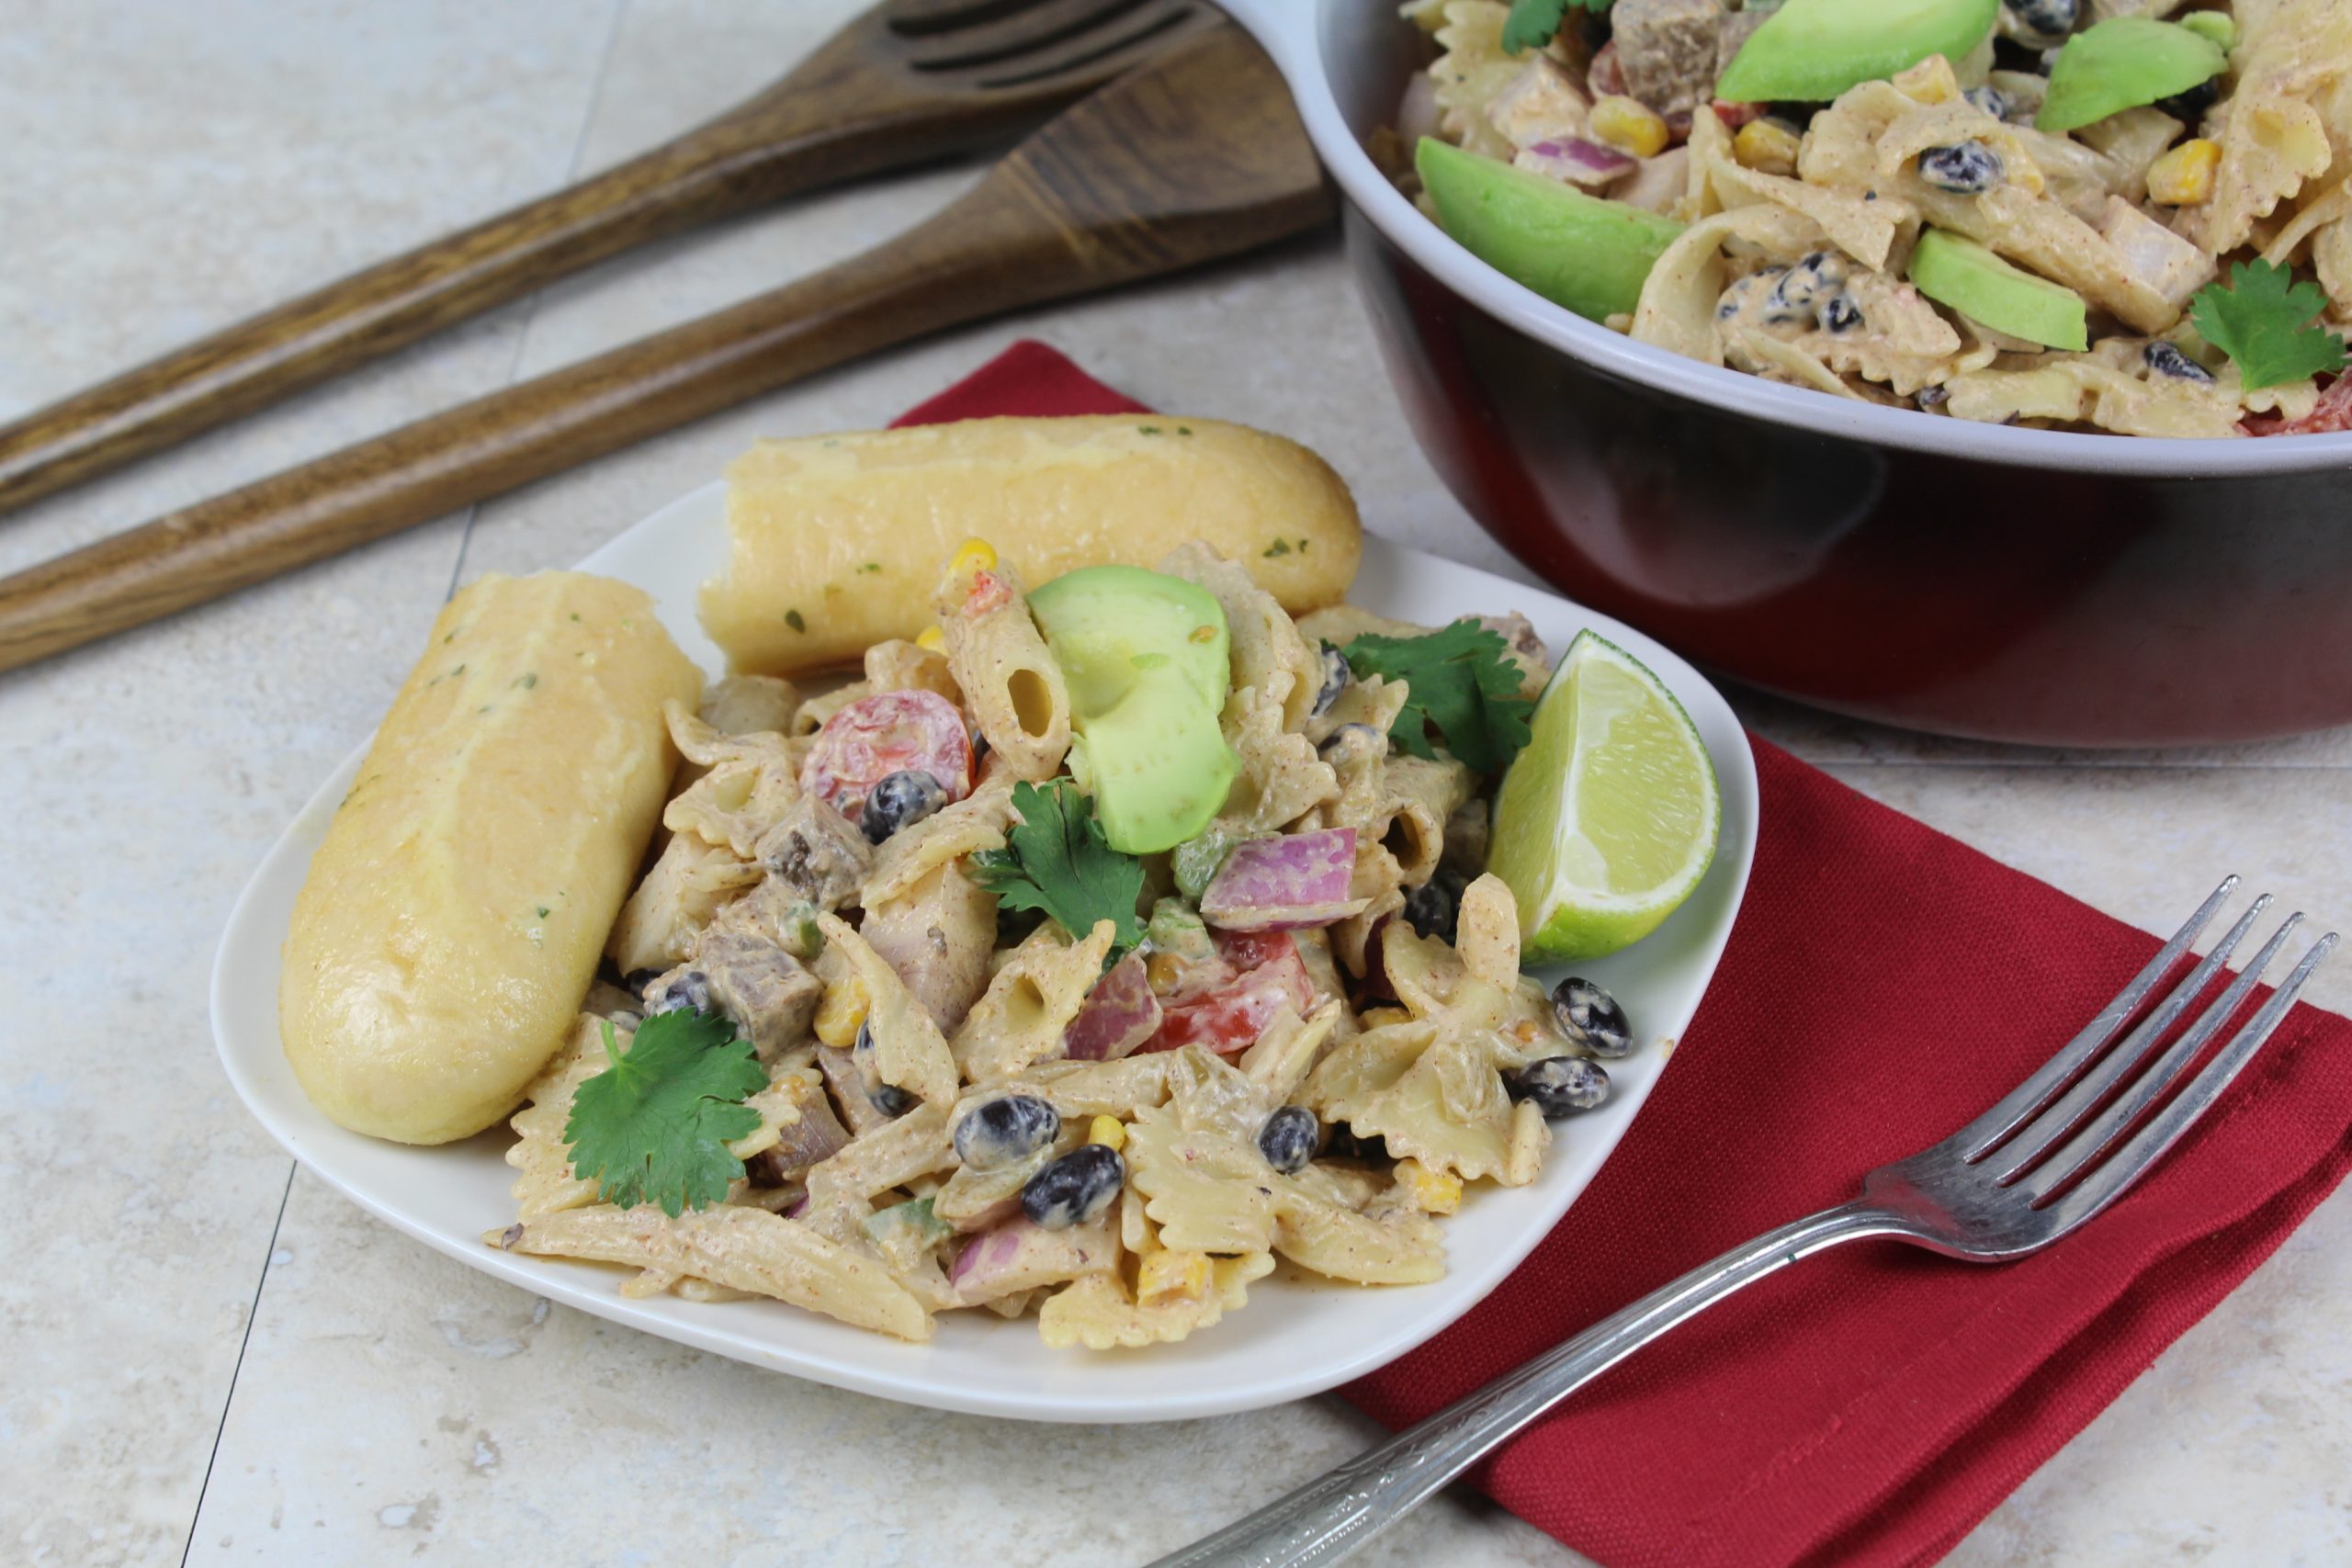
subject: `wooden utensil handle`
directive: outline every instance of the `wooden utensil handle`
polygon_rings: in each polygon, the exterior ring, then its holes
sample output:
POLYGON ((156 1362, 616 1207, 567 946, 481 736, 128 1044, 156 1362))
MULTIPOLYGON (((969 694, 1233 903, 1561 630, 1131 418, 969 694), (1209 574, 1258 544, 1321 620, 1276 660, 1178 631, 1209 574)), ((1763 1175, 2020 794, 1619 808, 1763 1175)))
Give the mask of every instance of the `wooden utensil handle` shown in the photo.
POLYGON ((949 325, 1118 280, 1118 272, 1097 266, 1064 231, 994 176, 931 222, 870 253, 738 306, 444 412, 0 580, 0 670, 6 670, 190 606, 555 472, 855 356, 949 325))
POLYGON ((886 97, 849 108, 823 96, 770 93, 685 136, 612 170, 352 276, 0 427, 0 513, 14 509, 325 379, 619 252, 726 214, 743 211, 820 184, 840 181, 967 144, 987 130, 1016 130, 1022 120, 977 129, 969 112, 952 124, 886 97))

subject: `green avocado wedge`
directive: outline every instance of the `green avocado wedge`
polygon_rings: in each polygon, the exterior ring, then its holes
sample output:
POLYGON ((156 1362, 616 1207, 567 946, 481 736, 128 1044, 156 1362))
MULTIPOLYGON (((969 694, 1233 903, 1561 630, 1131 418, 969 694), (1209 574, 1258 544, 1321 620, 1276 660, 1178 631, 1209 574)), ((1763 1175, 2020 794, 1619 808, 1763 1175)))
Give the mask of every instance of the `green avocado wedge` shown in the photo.
POLYGON ((1747 39, 1717 84, 1716 97, 1731 102, 1826 102, 1862 82, 1887 78, 1937 53, 1956 62, 1987 39, 1998 17, 2001 0, 1788 0, 1747 39))
POLYGON ((2051 67, 2048 93, 2035 120, 2036 130, 2060 134, 2191 89, 2228 68, 2226 53, 2211 37, 2184 26, 2137 16, 2113 17, 2069 38, 2051 67))
POLYGON ((1228 629, 1222 606, 1209 592, 1183 580, 1134 567, 1109 565, 1075 570, 1030 592, 1028 604, 1069 691, 1074 738, 1069 761, 1072 777, 1091 796, 1110 847, 1133 855, 1159 852, 1195 836, 1224 805, 1238 762, 1222 733, 1220 717, 1230 680, 1228 629))
POLYGON ((1655 260, 1683 230, 1682 223, 1645 209, 1588 195, 1565 185, 1426 137, 1417 148, 1416 165, 1444 231, 1501 273, 1553 301, 1593 321, 1633 310, 1655 260))
POLYGON ((2020 269, 1973 240, 1932 228, 1922 231, 1905 274, 1922 294, 1998 332, 2055 348, 2078 352, 2087 349, 2086 302, 2075 291, 2020 269))

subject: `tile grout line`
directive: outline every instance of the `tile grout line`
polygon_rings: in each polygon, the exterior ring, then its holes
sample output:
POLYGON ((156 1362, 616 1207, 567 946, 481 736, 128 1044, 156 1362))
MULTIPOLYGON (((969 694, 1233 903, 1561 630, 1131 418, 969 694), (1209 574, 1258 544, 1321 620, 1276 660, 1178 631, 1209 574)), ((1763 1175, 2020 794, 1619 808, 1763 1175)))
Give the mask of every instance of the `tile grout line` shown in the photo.
MULTIPOLYGON (((591 85, 584 111, 563 177, 567 185, 577 182, 589 137, 594 127, 630 0, 616 0, 606 36, 591 85)), ((534 291, 526 302, 514 352, 501 387, 512 388, 520 370, 538 310, 551 284, 534 291)), ((466 508, 459 546, 444 601, 457 592, 482 503, 476 501, 466 508)))
MULTIPOLYGON (((299 1162, 289 1160, 287 1177, 249 1306, 247 1317, 198 1495, 191 1509, 179 1568, 187 1568, 201 1517, 201 1513, 241 1377, 243 1362, 274 1258, 299 1162)), ((576 182, 630 0, 616 0, 565 172, 566 183, 576 182)), ((502 385, 512 386, 518 372, 544 290, 535 292, 526 306, 514 355, 502 385)), ((469 504, 445 601, 456 592, 481 505, 469 504)))
POLYGON ((289 1160, 288 1173, 264 1258, 263 1268, 257 1277, 231 1381, 209 1451, 198 1498, 191 1512, 187 1538, 184 1543, 181 1568, 187 1568, 201 1516, 201 1508, 233 1404, 234 1392, 250 1341, 271 1263, 274 1258, 299 1162, 289 1160))

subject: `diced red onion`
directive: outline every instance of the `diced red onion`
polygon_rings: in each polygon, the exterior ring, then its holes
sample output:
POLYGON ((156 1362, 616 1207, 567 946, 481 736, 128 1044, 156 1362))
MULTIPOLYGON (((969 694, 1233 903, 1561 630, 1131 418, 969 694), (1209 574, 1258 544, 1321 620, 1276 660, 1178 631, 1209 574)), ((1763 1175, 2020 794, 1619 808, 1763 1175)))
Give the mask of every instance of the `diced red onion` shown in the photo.
POLYGON ((1536 142, 1520 152, 1514 160, 1515 166, 1582 186, 1600 186, 1637 170, 1640 161, 1621 151, 1584 138, 1567 138, 1536 142))
POLYGON ((1233 850, 1201 898, 1201 916, 1212 926, 1230 931, 1283 931, 1329 925, 1361 908, 1361 902, 1349 898, 1355 856, 1355 829, 1343 827, 1244 841, 1233 850))

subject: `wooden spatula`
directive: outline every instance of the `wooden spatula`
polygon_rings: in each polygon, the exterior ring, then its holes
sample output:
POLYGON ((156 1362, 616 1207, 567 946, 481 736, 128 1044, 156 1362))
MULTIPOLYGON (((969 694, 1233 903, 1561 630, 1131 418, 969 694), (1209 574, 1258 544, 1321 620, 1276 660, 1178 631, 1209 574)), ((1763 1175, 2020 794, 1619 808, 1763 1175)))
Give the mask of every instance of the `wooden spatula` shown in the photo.
POLYGON ((1304 231, 1329 216, 1333 202, 1282 79, 1252 41, 1230 24, 1218 24, 1081 101, 1031 137, 937 217, 860 256, 729 309, 441 413, 0 581, 0 671, 152 620, 636 442, 864 354, 956 324, 1178 270, 1304 231))
POLYGON ((777 83, 702 127, 607 172, 320 289, 0 428, 0 513, 232 420, 633 246, 814 187, 1006 142, 1173 41, 1216 19, 1202 0, 891 0, 858 17, 777 83))

